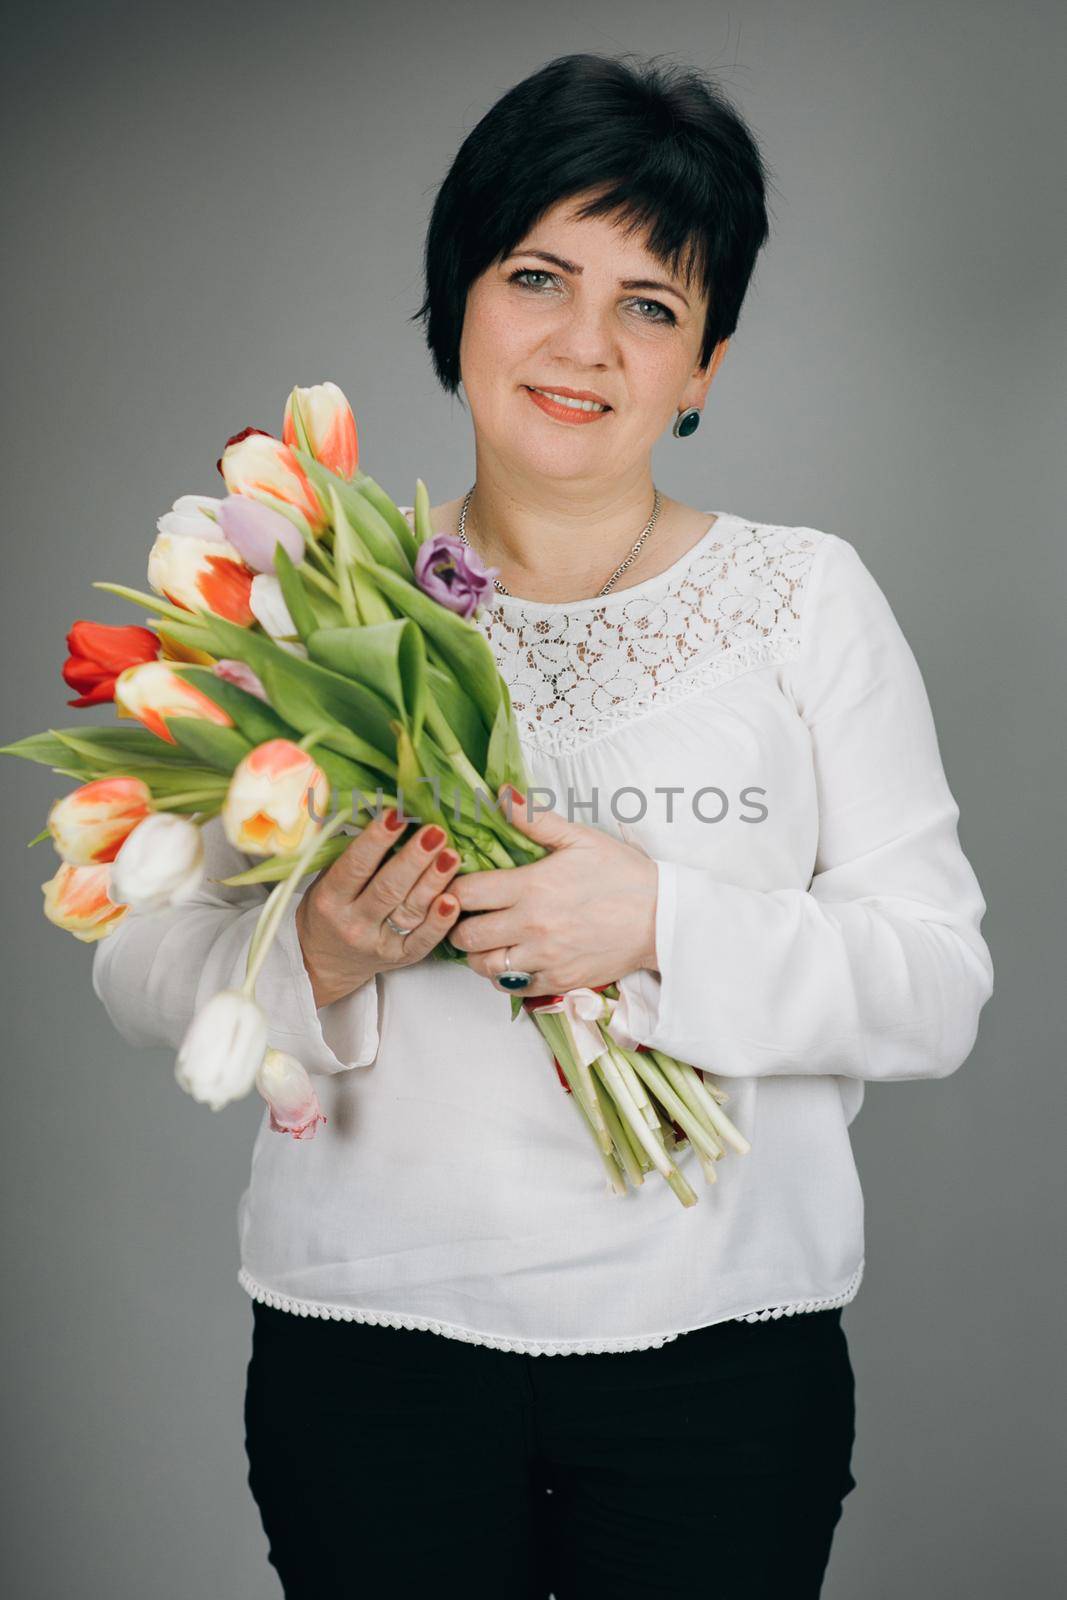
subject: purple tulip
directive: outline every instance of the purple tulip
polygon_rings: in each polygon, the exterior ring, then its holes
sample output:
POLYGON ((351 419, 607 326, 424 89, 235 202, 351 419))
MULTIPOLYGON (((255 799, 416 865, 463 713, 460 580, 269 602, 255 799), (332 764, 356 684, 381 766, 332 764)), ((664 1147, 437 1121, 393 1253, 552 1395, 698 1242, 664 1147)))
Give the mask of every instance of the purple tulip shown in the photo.
POLYGON ((492 588, 493 579, 500 570, 496 567, 484 567, 478 556, 457 536, 438 532, 420 544, 415 561, 415 580, 425 593, 447 608, 466 618, 470 618, 492 588))
POLYGON ((304 538, 298 528, 283 514, 256 500, 244 495, 232 495, 220 501, 216 513, 224 536, 236 549, 247 565, 256 573, 273 573, 276 547, 280 543, 295 565, 304 558, 304 538))

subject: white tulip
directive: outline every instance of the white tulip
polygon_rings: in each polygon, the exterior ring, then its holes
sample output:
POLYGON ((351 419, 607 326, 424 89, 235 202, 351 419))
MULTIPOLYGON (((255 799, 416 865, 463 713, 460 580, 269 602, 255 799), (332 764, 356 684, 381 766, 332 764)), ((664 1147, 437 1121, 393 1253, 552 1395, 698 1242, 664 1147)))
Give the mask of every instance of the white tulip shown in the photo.
POLYGON ((221 502, 221 498, 204 495, 188 494, 179 497, 173 504, 171 511, 157 519, 156 527, 159 532, 182 537, 217 540, 221 537, 218 522, 210 513, 216 512, 221 502))
POLYGON ((180 1086, 195 1099, 217 1111, 230 1102, 248 1094, 253 1087, 267 1047, 267 1025, 265 1016, 255 1001, 237 990, 223 990, 215 995, 195 1016, 186 1033, 177 1057, 175 1075, 180 1086))
POLYGON ((297 639, 298 632, 284 599, 280 582, 274 575, 260 574, 252 579, 249 601, 249 607, 254 617, 271 637, 277 640, 297 639))
POLYGON ((117 854, 112 867, 112 886, 119 900, 138 913, 154 912, 186 899, 197 889, 204 875, 204 850, 200 828, 187 818, 174 813, 158 812, 149 816, 130 833, 117 854))

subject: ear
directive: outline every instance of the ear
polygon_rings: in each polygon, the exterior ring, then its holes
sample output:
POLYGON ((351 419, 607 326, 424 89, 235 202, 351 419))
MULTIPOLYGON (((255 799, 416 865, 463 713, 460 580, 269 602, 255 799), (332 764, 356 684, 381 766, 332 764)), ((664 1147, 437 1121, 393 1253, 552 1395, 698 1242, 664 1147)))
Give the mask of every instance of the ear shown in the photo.
POLYGON ((580 825, 571 822, 554 811, 530 811, 526 802, 526 797, 509 784, 505 783, 498 790, 498 801, 506 802, 510 791, 510 820, 517 830, 534 841, 549 849, 559 848, 571 842, 579 831, 580 825))

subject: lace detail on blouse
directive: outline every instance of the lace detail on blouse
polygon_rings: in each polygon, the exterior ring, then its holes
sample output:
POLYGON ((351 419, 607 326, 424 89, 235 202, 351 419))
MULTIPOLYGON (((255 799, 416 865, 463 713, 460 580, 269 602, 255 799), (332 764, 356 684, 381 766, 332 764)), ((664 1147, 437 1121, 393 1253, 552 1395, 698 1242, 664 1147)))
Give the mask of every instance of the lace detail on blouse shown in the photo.
POLYGON ((790 660, 799 653, 802 596, 816 549, 825 535, 814 529, 761 524, 722 512, 701 540, 666 572, 615 595, 575 602, 543 603, 496 595, 482 607, 477 622, 492 646, 526 745, 552 756, 569 754, 658 708, 719 684, 757 666, 790 660))
MULTIPOLYGON (((275 1309, 302 1316, 428 1332, 499 1350, 532 1355, 553 1355, 615 1353, 662 1347, 691 1330, 639 1338, 622 1337, 581 1341, 539 1341, 512 1339, 479 1333, 438 1319, 408 1314, 350 1308, 303 1300, 281 1294, 260 1284, 242 1267, 238 1273, 238 1282, 250 1297, 275 1309)), ((855 1298, 862 1280, 864 1265, 862 1260, 848 1285, 840 1294, 822 1299, 791 1302, 780 1306, 723 1319, 724 1322, 761 1322, 814 1311, 842 1307, 855 1298)))

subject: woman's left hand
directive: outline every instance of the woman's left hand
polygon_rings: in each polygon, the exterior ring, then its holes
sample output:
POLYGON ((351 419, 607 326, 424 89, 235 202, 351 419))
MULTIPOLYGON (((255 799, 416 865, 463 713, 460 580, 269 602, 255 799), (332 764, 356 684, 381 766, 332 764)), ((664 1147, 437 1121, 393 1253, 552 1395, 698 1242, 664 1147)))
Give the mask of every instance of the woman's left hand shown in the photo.
POLYGON ((656 863, 639 849, 616 839, 598 827, 570 822, 555 812, 530 813, 524 798, 512 791, 511 822, 519 831, 548 849, 549 855, 528 865, 456 875, 448 893, 460 903, 460 916, 448 934, 449 942, 468 955, 468 965, 479 974, 494 981, 505 969, 505 954, 510 951, 510 968, 535 975, 532 984, 516 992, 523 997, 560 994, 577 987, 605 985, 641 967, 656 968, 655 929, 658 876, 656 863))

